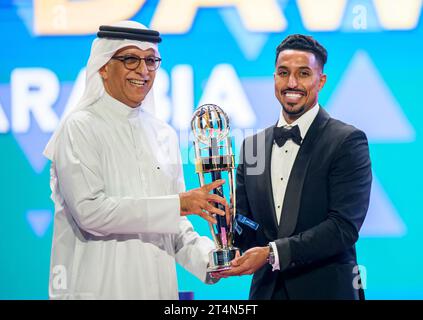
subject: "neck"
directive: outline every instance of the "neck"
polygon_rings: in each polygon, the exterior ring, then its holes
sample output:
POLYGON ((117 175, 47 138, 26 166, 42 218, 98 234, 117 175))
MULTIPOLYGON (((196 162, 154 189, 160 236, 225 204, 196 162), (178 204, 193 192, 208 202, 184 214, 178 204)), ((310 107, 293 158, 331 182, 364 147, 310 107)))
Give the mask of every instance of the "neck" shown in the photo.
POLYGON ((300 116, 301 115, 291 115, 287 114, 284 110, 283 112, 283 116, 285 120, 288 123, 286 124, 290 124, 297 120, 300 116))
POLYGON ((297 120, 301 117, 306 113, 312 109, 318 104, 316 103, 315 103, 310 107, 309 108, 303 107, 303 108, 300 112, 296 113, 295 114, 286 112, 285 108, 282 105, 282 114, 287 124, 291 124, 297 120))

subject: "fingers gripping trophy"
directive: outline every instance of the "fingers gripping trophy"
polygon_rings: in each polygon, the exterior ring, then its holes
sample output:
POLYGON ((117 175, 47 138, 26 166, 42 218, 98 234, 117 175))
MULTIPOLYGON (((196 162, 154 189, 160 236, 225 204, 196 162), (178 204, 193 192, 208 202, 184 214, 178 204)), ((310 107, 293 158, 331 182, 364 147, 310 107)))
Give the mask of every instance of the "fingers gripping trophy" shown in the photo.
MULTIPOLYGON (((224 111, 218 106, 213 104, 206 104, 197 108, 193 115, 191 122, 191 126, 194 136, 194 142, 196 166, 196 172, 201 186, 205 185, 207 179, 213 181, 221 179, 226 179, 229 187, 230 202, 230 213, 229 217, 214 215, 218 223, 215 225, 209 222, 209 226, 216 248, 209 253, 209 265, 208 272, 213 272, 226 270, 231 268, 230 262, 239 253, 239 249, 233 246, 233 230, 235 214, 235 195, 234 172, 235 166, 231 140, 229 133, 230 126, 228 117, 224 111)), ((224 188, 221 185, 212 192, 224 198, 224 188)), ((215 206, 224 211, 223 205, 217 203, 215 206)))

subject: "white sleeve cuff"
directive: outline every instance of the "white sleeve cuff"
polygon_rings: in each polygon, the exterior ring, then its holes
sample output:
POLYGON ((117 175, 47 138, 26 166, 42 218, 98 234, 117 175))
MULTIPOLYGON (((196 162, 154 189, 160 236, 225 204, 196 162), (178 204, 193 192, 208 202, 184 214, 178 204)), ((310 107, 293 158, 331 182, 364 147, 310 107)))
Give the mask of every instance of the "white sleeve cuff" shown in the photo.
POLYGON ((275 271, 280 270, 279 259, 277 248, 275 242, 270 242, 269 244, 271 245, 274 253, 275 261, 273 265, 272 263, 272 271, 275 271))

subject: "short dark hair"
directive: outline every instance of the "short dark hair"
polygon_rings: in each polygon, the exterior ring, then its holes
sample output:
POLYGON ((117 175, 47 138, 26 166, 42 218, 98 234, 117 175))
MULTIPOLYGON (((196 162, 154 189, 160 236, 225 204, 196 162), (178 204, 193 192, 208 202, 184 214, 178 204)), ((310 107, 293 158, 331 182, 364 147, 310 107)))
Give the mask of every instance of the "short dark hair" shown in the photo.
POLYGON ((327 61, 327 50, 318 42, 310 36, 299 34, 293 34, 286 37, 278 46, 276 50, 276 56, 275 63, 276 65, 279 54, 284 50, 290 49, 310 52, 314 54, 321 66, 322 70, 327 61))

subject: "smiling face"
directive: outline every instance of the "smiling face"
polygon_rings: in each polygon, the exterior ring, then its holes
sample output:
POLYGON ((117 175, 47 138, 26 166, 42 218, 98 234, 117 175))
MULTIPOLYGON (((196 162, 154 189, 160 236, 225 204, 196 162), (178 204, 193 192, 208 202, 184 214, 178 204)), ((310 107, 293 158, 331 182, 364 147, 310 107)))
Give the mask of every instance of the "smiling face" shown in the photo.
POLYGON ((310 52, 290 49, 280 51, 276 64, 276 68, 274 76, 275 84, 275 96, 282 105, 284 118, 289 123, 293 122, 315 105, 318 99, 318 93, 323 87, 326 81, 326 75, 322 74, 322 68, 319 63, 314 54, 310 52))
MULTIPOLYGON (((143 59, 136 70, 128 70, 122 61, 112 59, 98 71, 103 79, 103 83, 106 91, 110 96, 131 107, 138 107, 144 99, 152 87, 155 77, 157 71, 149 71, 143 59)), ((125 47, 115 53, 114 57, 119 56, 135 56, 143 58, 155 55, 154 49, 142 50, 136 47, 125 47)))

